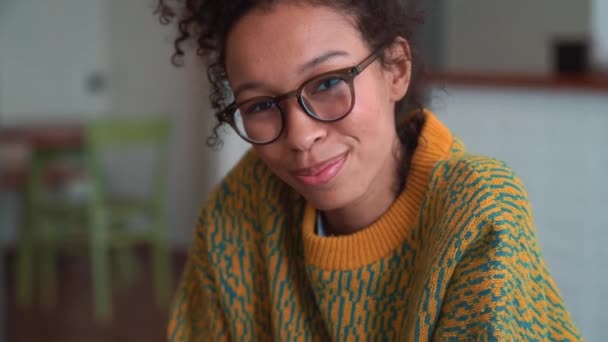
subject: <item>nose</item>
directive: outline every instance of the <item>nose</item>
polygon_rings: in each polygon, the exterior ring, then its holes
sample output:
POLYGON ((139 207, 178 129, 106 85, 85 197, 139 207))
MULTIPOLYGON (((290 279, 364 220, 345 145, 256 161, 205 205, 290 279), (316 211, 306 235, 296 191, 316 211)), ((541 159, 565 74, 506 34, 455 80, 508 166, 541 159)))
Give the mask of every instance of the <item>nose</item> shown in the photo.
POLYGON ((284 133, 284 139, 291 149, 298 152, 302 152, 310 150, 314 144, 326 137, 328 125, 309 116, 298 103, 296 99, 295 98, 283 101, 282 106, 285 112, 284 133))

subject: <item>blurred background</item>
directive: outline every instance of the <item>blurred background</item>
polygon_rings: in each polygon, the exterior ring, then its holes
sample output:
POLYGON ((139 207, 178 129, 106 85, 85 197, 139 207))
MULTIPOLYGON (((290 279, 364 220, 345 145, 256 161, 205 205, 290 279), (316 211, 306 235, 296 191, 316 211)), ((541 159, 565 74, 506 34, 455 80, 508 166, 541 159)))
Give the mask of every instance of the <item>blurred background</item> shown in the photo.
MULTIPOLYGON (((183 266, 199 208, 212 188, 248 147, 226 129, 221 150, 208 149, 204 144, 214 122, 208 104, 205 70, 200 61, 190 55, 182 69, 171 66, 173 28, 162 27, 153 15, 154 0, 0 0, 0 341, 163 341, 167 317, 167 304, 183 266)), ((575 319, 589 341, 602 341, 602 328, 608 324, 608 249, 607 244, 608 208, 608 2, 604 0, 545 0, 529 1, 437 0, 424 2, 429 16, 419 35, 431 72, 430 108, 475 152, 506 160, 524 180, 532 202, 539 238, 549 266, 575 319)))

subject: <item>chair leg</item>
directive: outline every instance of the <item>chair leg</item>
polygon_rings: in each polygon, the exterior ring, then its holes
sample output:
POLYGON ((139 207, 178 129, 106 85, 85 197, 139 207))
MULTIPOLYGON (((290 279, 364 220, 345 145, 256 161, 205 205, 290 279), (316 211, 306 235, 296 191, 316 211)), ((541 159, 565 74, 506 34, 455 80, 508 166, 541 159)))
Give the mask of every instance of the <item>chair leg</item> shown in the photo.
POLYGON ((17 283, 17 303, 21 308, 25 308, 29 307, 32 301, 33 287, 34 259, 34 242, 32 229, 33 229, 35 223, 32 216, 33 213, 26 197, 24 202, 26 207, 23 211, 23 222, 21 226, 18 248, 16 261, 17 283))
POLYGON ((109 241, 107 222, 104 215, 99 210, 99 208, 94 208, 91 215, 92 221, 90 228, 91 260, 93 287, 93 295, 95 316, 97 320, 103 323, 107 323, 111 320, 112 306, 111 298, 109 241))
POLYGON ((93 293, 95 316, 100 322, 107 322, 111 320, 111 313, 112 309, 110 283, 109 270, 109 252, 106 244, 101 241, 94 241, 91 251, 91 257, 93 276, 92 274, 93 284, 93 293))
POLYGON ((123 287, 127 287, 133 284, 133 280, 137 278, 138 276, 137 258, 131 247, 131 246, 119 246, 117 250, 117 262, 116 264, 118 272, 119 278, 119 284, 123 287))
POLYGON ((42 186, 42 180, 43 167, 45 160, 40 154, 34 152, 28 171, 28 178, 23 200, 24 206, 21 211, 23 221, 21 225, 17 262, 17 301, 18 305, 24 308, 29 307, 32 301, 35 263, 35 252, 34 248, 36 240, 35 237, 41 221, 40 214, 37 206, 42 186))
POLYGON ((17 303, 22 308, 26 308, 30 306, 32 300, 33 284, 34 260, 34 253, 33 242, 28 233, 23 233, 19 245, 16 268, 17 268, 17 303))
POLYGON ((45 310, 49 311, 56 305, 57 299, 57 272, 56 268, 57 254, 57 248, 55 241, 51 240, 44 243, 40 250, 39 256, 40 274, 40 293, 41 307, 45 310))

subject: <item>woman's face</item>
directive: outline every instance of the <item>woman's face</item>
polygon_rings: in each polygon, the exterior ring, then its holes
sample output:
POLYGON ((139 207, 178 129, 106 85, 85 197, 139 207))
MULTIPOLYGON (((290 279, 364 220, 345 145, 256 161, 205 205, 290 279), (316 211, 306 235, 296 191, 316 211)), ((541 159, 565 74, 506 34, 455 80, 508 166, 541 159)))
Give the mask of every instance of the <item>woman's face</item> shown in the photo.
MULTIPOLYGON (((275 174, 301 194, 319 210, 333 210, 364 202, 368 197, 391 196, 397 168, 395 153, 398 143, 394 119, 394 105, 405 93, 408 83, 398 82, 399 70, 384 67, 377 60, 354 79, 355 103, 350 114, 340 121, 329 123, 319 122, 308 116, 298 104, 295 97, 284 101, 285 119, 282 135, 273 143, 266 145, 253 145, 256 152, 275 174)), ((226 65, 229 81, 238 103, 257 96, 275 96, 294 90, 306 80, 321 73, 356 65, 372 52, 356 28, 352 19, 329 7, 286 4, 278 4, 269 11, 254 10, 237 22, 227 39, 226 65)))

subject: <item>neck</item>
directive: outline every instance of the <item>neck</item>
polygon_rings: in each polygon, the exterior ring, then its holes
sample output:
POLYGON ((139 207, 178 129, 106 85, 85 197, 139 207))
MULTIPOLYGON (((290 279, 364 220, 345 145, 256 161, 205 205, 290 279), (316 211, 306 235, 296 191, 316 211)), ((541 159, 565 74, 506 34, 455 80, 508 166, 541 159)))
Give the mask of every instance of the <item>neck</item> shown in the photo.
POLYGON ((355 203, 347 207, 323 212, 324 224, 325 230, 331 235, 347 235, 355 233, 372 224, 388 210, 396 198, 396 194, 384 200, 380 200, 369 203, 366 201, 362 201, 355 203))

